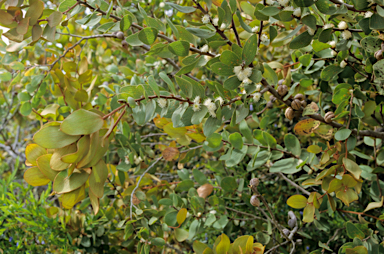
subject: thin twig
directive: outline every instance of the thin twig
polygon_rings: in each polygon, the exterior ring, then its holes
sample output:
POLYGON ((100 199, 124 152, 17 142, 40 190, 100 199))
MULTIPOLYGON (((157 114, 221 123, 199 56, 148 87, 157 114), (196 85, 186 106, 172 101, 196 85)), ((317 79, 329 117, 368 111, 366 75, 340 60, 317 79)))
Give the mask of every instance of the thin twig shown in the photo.
POLYGON ((132 215, 133 201, 133 197, 135 193, 135 192, 138 188, 141 181, 145 174, 157 164, 163 157, 161 156, 153 162, 142 174, 139 179, 136 185, 131 194, 130 201, 130 219, 132 219, 132 215))
POLYGON ((305 194, 309 196, 310 194, 310 192, 309 192, 302 187, 291 180, 284 175, 283 173, 279 172, 278 174, 286 181, 293 186, 299 189, 305 194))

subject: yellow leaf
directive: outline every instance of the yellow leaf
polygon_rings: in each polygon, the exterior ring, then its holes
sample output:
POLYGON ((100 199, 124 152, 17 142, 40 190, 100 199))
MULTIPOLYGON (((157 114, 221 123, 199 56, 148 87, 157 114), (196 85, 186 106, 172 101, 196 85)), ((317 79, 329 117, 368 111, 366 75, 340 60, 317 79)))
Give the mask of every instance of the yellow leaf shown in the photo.
POLYGON ((253 246, 253 250, 252 254, 263 254, 265 249, 265 245, 264 247, 261 243, 254 243, 253 246))
POLYGON ((293 208, 299 209, 303 208, 307 205, 308 201, 307 198, 301 195, 293 195, 287 200, 287 204, 293 208))
POLYGON ((321 122, 313 119, 306 119, 297 123, 294 128, 295 133, 299 135, 308 135, 310 134, 319 127, 320 123, 321 122))
POLYGON ((180 226, 185 220, 187 215, 187 210, 186 208, 182 208, 182 210, 181 208, 177 214, 177 221, 180 226))
POLYGON ((364 212, 377 208, 381 208, 383 206, 383 202, 384 198, 382 195, 381 200, 382 201, 377 202, 373 202, 369 203, 365 210, 364 211, 364 212))
POLYGON ((305 208, 303 212, 303 221, 308 223, 313 222, 314 218, 315 208, 313 204, 308 204, 305 208))
POLYGON ((31 167, 33 168, 29 168, 24 174, 24 180, 29 184, 33 186, 42 186, 48 184, 50 181, 39 169, 38 167, 31 167))
POLYGON ((37 158, 45 154, 47 154, 47 150, 44 148, 36 144, 29 144, 26 148, 25 153, 27 161, 32 165, 35 166, 37 165, 37 161, 36 163, 37 158))

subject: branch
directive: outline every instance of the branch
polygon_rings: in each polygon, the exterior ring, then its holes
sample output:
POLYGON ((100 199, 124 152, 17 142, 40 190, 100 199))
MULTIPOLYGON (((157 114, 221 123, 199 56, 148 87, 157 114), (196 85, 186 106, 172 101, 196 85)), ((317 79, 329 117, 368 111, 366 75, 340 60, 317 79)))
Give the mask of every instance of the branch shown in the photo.
MULTIPOLYGON (((80 4, 88 8, 100 13, 104 15, 107 15, 107 13, 98 8, 97 9, 90 5, 86 2, 78 0, 77 0, 80 4)), ((190 47, 189 50, 193 52, 199 53, 201 55, 207 55, 215 58, 216 54, 208 52, 203 52, 200 50, 194 47, 190 47)), ((175 41, 175 40, 172 39, 163 34, 159 33, 156 36, 163 39, 171 43, 175 41)), ((135 23, 132 23, 131 26, 139 30, 145 29, 143 27, 135 23)), ((117 21, 121 21, 121 18, 111 14, 110 17, 116 20, 117 21)))
POLYGON ((160 161, 162 158, 162 156, 161 156, 153 162, 142 174, 139 179, 136 185, 131 194, 130 201, 130 219, 132 219, 132 213, 133 201, 133 197, 135 192, 138 188, 141 181, 145 174, 156 165, 156 163, 160 161))
MULTIPOLYGON (((369 130, 363 130, 359 131, 355 129, 353 131, 352 129, 352 134, 356 135, 357 136, 368 136, 377 138, 384 139, 384 133, 382 132, 375 131, 369 130)), ((283 99, 272 86, 269 85, 269 84, 264 77, 261 82, 264 86, 264 87, 268 88, 271 93, 280 101, 282 102, 289 107, 291 106, 291 100, 283 100, 283 99)), ((308 115, 309 117, 313 119, 332 126, 333 127, 340 129, 341 128, 345 128, 346 126, 342 124, 333 121, 329 123, 325 122, 324 118, 320 115, 318 114, 314 114, 312 115, 308 115)))
POLYGON ((310 192, 309 192, 302 187, 291 180, 284 175, 283 173, 279 172, 278 174, 286 181, 293 186, 299 189, 305 194, 309 196, 310 194, 310 192))
POLYGON ((358 10, 352 5, 350 5, 338 0, 329 0, 333 3, 346 6, 348 9, 349 10, 356 12, 367 12, 362 10, 358 10))
POLYGON ((239 214, 241 214, 247 216, 248 216, 254 219, 258 219, 266 221, 268 220, 258 216, 256 216, 252 214, 237 210, 226 206, 225 209, 235 212, 239 214))

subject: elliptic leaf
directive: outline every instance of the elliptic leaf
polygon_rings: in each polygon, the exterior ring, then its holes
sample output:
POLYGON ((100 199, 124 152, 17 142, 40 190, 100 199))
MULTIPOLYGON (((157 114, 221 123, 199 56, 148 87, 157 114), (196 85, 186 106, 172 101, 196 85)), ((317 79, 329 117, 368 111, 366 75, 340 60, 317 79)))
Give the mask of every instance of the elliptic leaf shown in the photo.
POLYGON ((34 135, 33 140, 39 145, 43 147, 48 149, 52 149, 61 148, 69 145, 77 141, 81 136, 79 134, 78 136, 68 135, 65 133, 61 131, 59 126, 46 126, 41 129, 34 135))
POLYGON ((287 199, 287 204, 293 208, 299 209, 304 208, 307 204, 307 198, 301 195, 294 195, 287 199))
POLYGON ((87 172, 83 171, 75 170, 69 177, 67 170, 64 170, 59 173, 56 177, 53 184, 53 190, 57 193, 59 194, 66 193, 70 192, 79 188, 88 180, 89 175, 87 172))
POLYGON ((24 174, 24 180, 29 184, 33 186, 42 186, 48 184, 50 181, 39 169, 38 167, 30 167, 24 174))
POLYGON ((47 154, 47 150, 44 148, 36 144, 29 144, 26 148, 25 153, 27 161, 34 166, 38 165, 37 164, 37 161, 36 163, 37 158, 43 155, 47 154))
POLYGON ((55 178, 58 173, 58 171, 53 170, 50 166, 50 162, 52 155, 53 154, 47 154, 40 156, 37 160, 37 164, 40 170, 46 177, 52 181, 54 181, 55 178))
POLYGON ((80 109, 75 111, 65 119, 62 123, 60 127, 61 131, 69 135, 88 135, 100 130, 103 125, 104 121, 100 115, 84 109, 80 109))
POLYGON ((104 161, 101 159, 96 165, 92 167, 92 173, 90 174, 89 181, 89 185, 91 190, 95 196, 99 198, 103 197, 104 191, 104 184, 108 176, 108 169, 104 161))

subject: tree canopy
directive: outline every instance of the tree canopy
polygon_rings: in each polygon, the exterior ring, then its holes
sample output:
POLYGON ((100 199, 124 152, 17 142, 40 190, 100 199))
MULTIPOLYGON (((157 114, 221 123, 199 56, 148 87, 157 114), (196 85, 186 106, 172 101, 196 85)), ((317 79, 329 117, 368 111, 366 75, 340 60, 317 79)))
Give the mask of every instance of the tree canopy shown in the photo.
POLYGON ((384 215, 383 211, 384 171, 384 117, 383 113, 384 101, 384 0, 202 0, 179 0, 171 2, 156 0, 127 1, 81 0, 48 1, 44 0, 2 0, 0 4, 0 82, 1 147, 0 168, 2 175, 0 197, 0 251, 6 253, 48 251, 55 253, 78 250, 84 253, 196 253, 200 254, 271 253, 384 253, 384 215))

